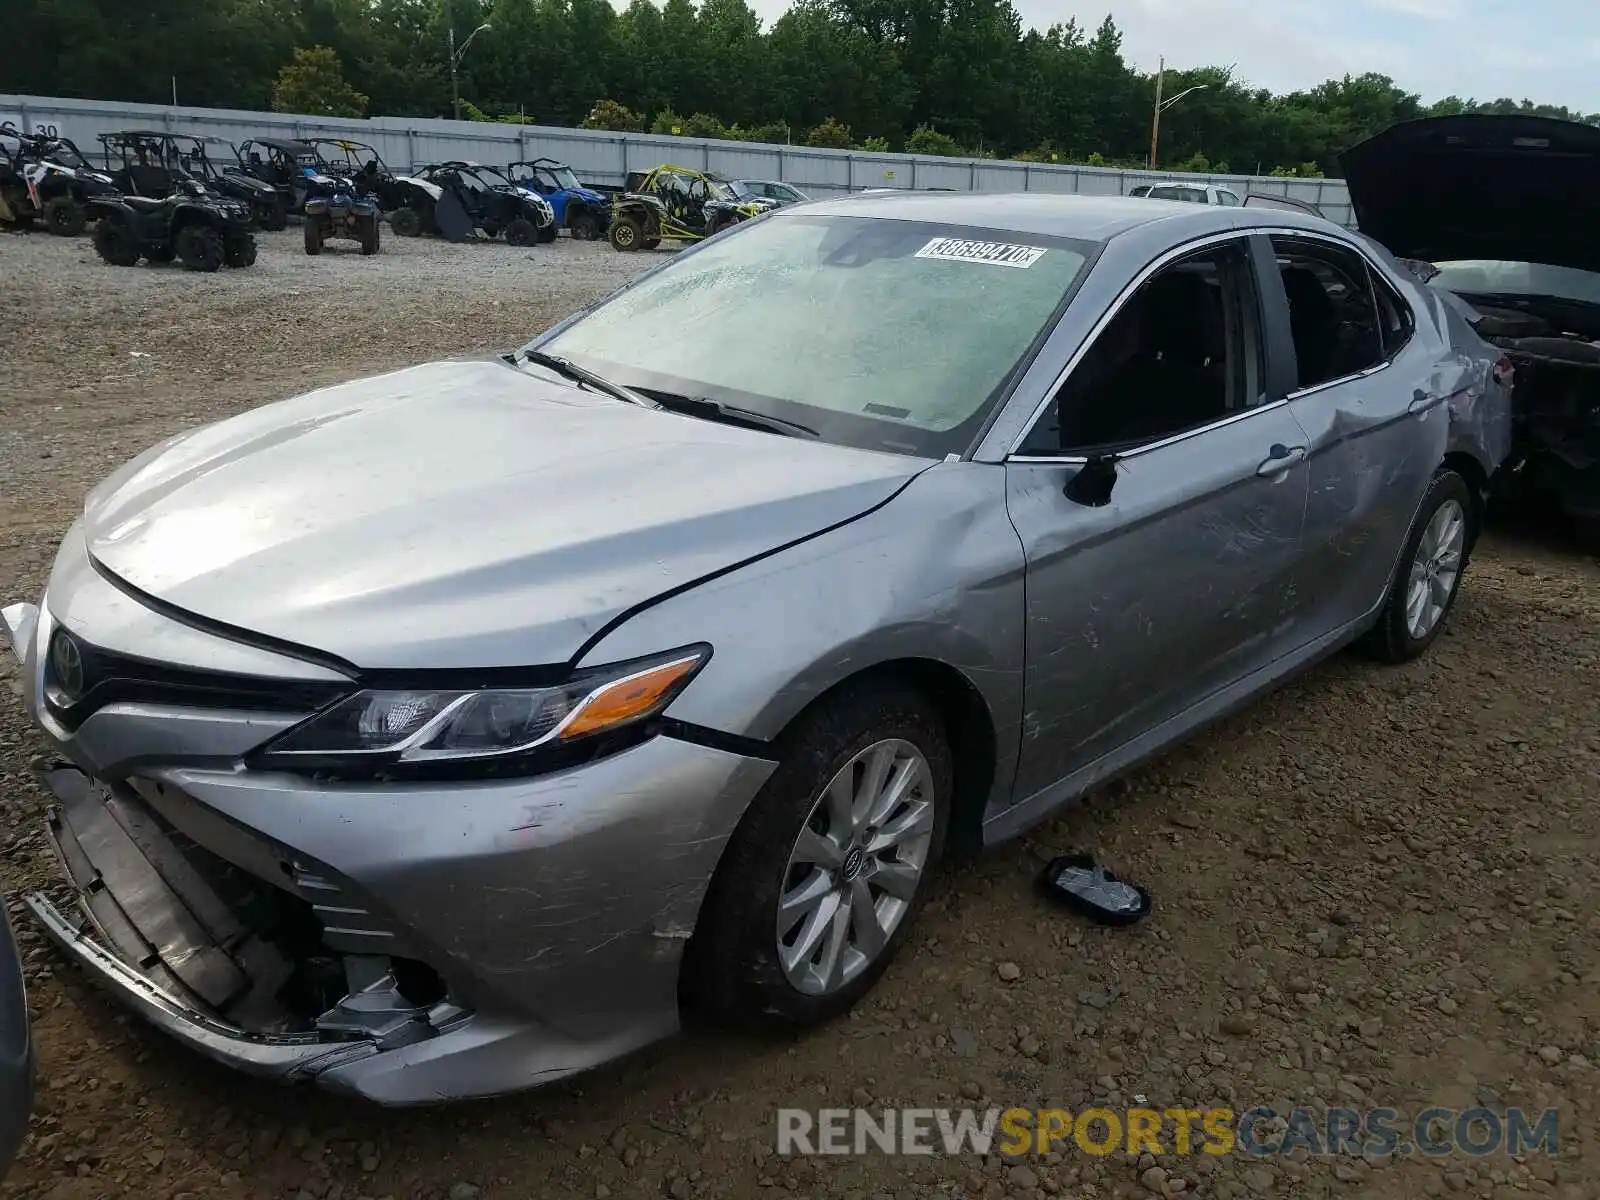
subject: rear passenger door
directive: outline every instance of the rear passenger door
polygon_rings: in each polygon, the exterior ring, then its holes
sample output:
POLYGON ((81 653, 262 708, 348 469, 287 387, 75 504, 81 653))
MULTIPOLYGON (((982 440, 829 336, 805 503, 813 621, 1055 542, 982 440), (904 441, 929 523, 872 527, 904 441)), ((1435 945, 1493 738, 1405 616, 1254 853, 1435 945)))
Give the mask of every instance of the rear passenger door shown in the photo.
POLYGON ((1442 395, 1433 394, 1432 363, 1416 336, 1415 316, 1404 299, 1357 248, 1339 239, 1297 231, 1269 236, 1270 258, 1277 271, 1268 271, 1264 289, 1272 316, 1284 324, 1296 369, 1288 406, 1305 432, 1309 485, 1304 554, 1294 580, 1297 647, 1343 632, 1381 603, 1411 521, 1447 444, 1448 415, 1442 395))

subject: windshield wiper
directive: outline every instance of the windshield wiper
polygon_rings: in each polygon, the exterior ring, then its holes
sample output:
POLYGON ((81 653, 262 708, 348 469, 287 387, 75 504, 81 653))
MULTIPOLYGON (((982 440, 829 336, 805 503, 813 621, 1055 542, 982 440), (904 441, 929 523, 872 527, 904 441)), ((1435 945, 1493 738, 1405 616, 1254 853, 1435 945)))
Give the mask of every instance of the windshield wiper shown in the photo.
POLYGON ((562 357, 538 350, 524 350, 518 355, 521 361, 543 366, 570 380, 628 403, 647 408, 657 409, 660 405, 624 386, 611 381, 562 357))
POLYGON ((797 422, 704 397, 679 395, 662 397, 659 407, 689 415, 734 424, 753 426, 788 436, 800 436, 815 439, 821 437, 817 430, 797 422))

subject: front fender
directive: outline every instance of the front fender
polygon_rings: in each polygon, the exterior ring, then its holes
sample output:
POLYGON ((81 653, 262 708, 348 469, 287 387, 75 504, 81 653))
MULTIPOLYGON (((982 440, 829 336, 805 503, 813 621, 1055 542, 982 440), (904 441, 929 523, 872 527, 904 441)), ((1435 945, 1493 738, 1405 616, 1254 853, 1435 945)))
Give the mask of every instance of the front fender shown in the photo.
POLYGON ((647 606, 587 646, 577 666, 597 665, 700 640, 713 644, 713 658, 666 713, 673 719, 764 742, 776 737, 808 704, 841 682, 882 663, 905 659, 930 659, 957 669, 975 688, 988 708, 996 732, 997 770, 990 805, 1009 799, 1021 729, 1024 650, 1023 549, 1005 509, 1003 466, 950 462, 931 467, 914 478, 892 500, 846 524, 647 606))

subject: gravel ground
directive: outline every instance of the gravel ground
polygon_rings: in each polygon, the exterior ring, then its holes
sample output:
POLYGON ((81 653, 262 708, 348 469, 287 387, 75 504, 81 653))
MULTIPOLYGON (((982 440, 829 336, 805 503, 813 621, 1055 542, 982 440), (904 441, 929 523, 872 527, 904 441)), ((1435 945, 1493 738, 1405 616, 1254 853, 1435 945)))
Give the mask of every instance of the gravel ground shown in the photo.
MULTIPOLYGON (((445 1110, 386 1112, 307 1091, 283 1091, 223 1072, 122 1015, 22 923, 42 1084, 32 1134, 3 1191, 25 1197, 281 1197, 289 1200, 805 1196, 874 1198, 1194 1195, 1600 1197, 1594 1115, 1600 1099, 1600 884, 1593 869, 1600 843, 1600 560, 1574 542, 1525 530, 1492 532, 1470 572, 1447 635, 1421 663, 1388 670, 1342 656, 1023 841, 949 870, 899 963, 852 1017, 792 1043, 772 1045, 699 1030, 569 1087, 445 1110), (967 1157, 778 1159, 772 1155, 777 1107, 1137 1104, 1273 1106, 1560 1108, 1559 1157, 1419 1160, 1093 1157, 1075 1150, 1021 1166, 967 1157), (1156 892, 1155 916, 1132 930, 1104 931, 1040 907, 1030 882, 1046 855, 1085 846, 1156 892)), ((197 278, 174 269, 103 267, 84 240, 0 237, 0 303, 10 320, 0 371, 0 576, 4 598, 38 595, 57 541, 90 485, 120 461, 176 430, 325 382, 435 356, 508 347, 618 284, 656 255, 620 256, 601 243, 519 249, 390 241, 376 261, 345 252, 306 259, 293 232, 266 236, 256 269, 197 278)), ((27 759, 40 747, 0 669, 0 872, 9 896, 50 876, 27 759)))

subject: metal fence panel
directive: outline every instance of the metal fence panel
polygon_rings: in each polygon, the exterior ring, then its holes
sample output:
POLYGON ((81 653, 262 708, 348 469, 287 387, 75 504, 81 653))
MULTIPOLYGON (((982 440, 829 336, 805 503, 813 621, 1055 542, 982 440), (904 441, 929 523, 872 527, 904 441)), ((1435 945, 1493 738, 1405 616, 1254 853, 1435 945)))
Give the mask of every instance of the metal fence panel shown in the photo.
MULTIPOLYGON (((1171 177, 1155 172, 984 159, 937 158, 538 126, 389 117, 360 120, 273 113, 0 94, 0 118, 31 129, 45 127, 74 140, 87 154, 98 154, 97 134, 140 127, 222 137, 237 143, 250 137, 336 137, 372 144, 395 171, 434 160, 459 159, 499 165, 518 158, 552 157, 570 164, 582 180, 608 186, 621 186, 628 172, 668 162, 743 177, 784 180, 819 198, 874 187, 947 188, 959 191, 1030 191, 1117 196, 1142 183, 1171 177)), ((1353 219, 1343 180, 1185 174, 1184 178, 1224 185, 1242 195, 1250 191, 1289 196, 1315 204, 1331 219, 1349 225, 1353 219)))

